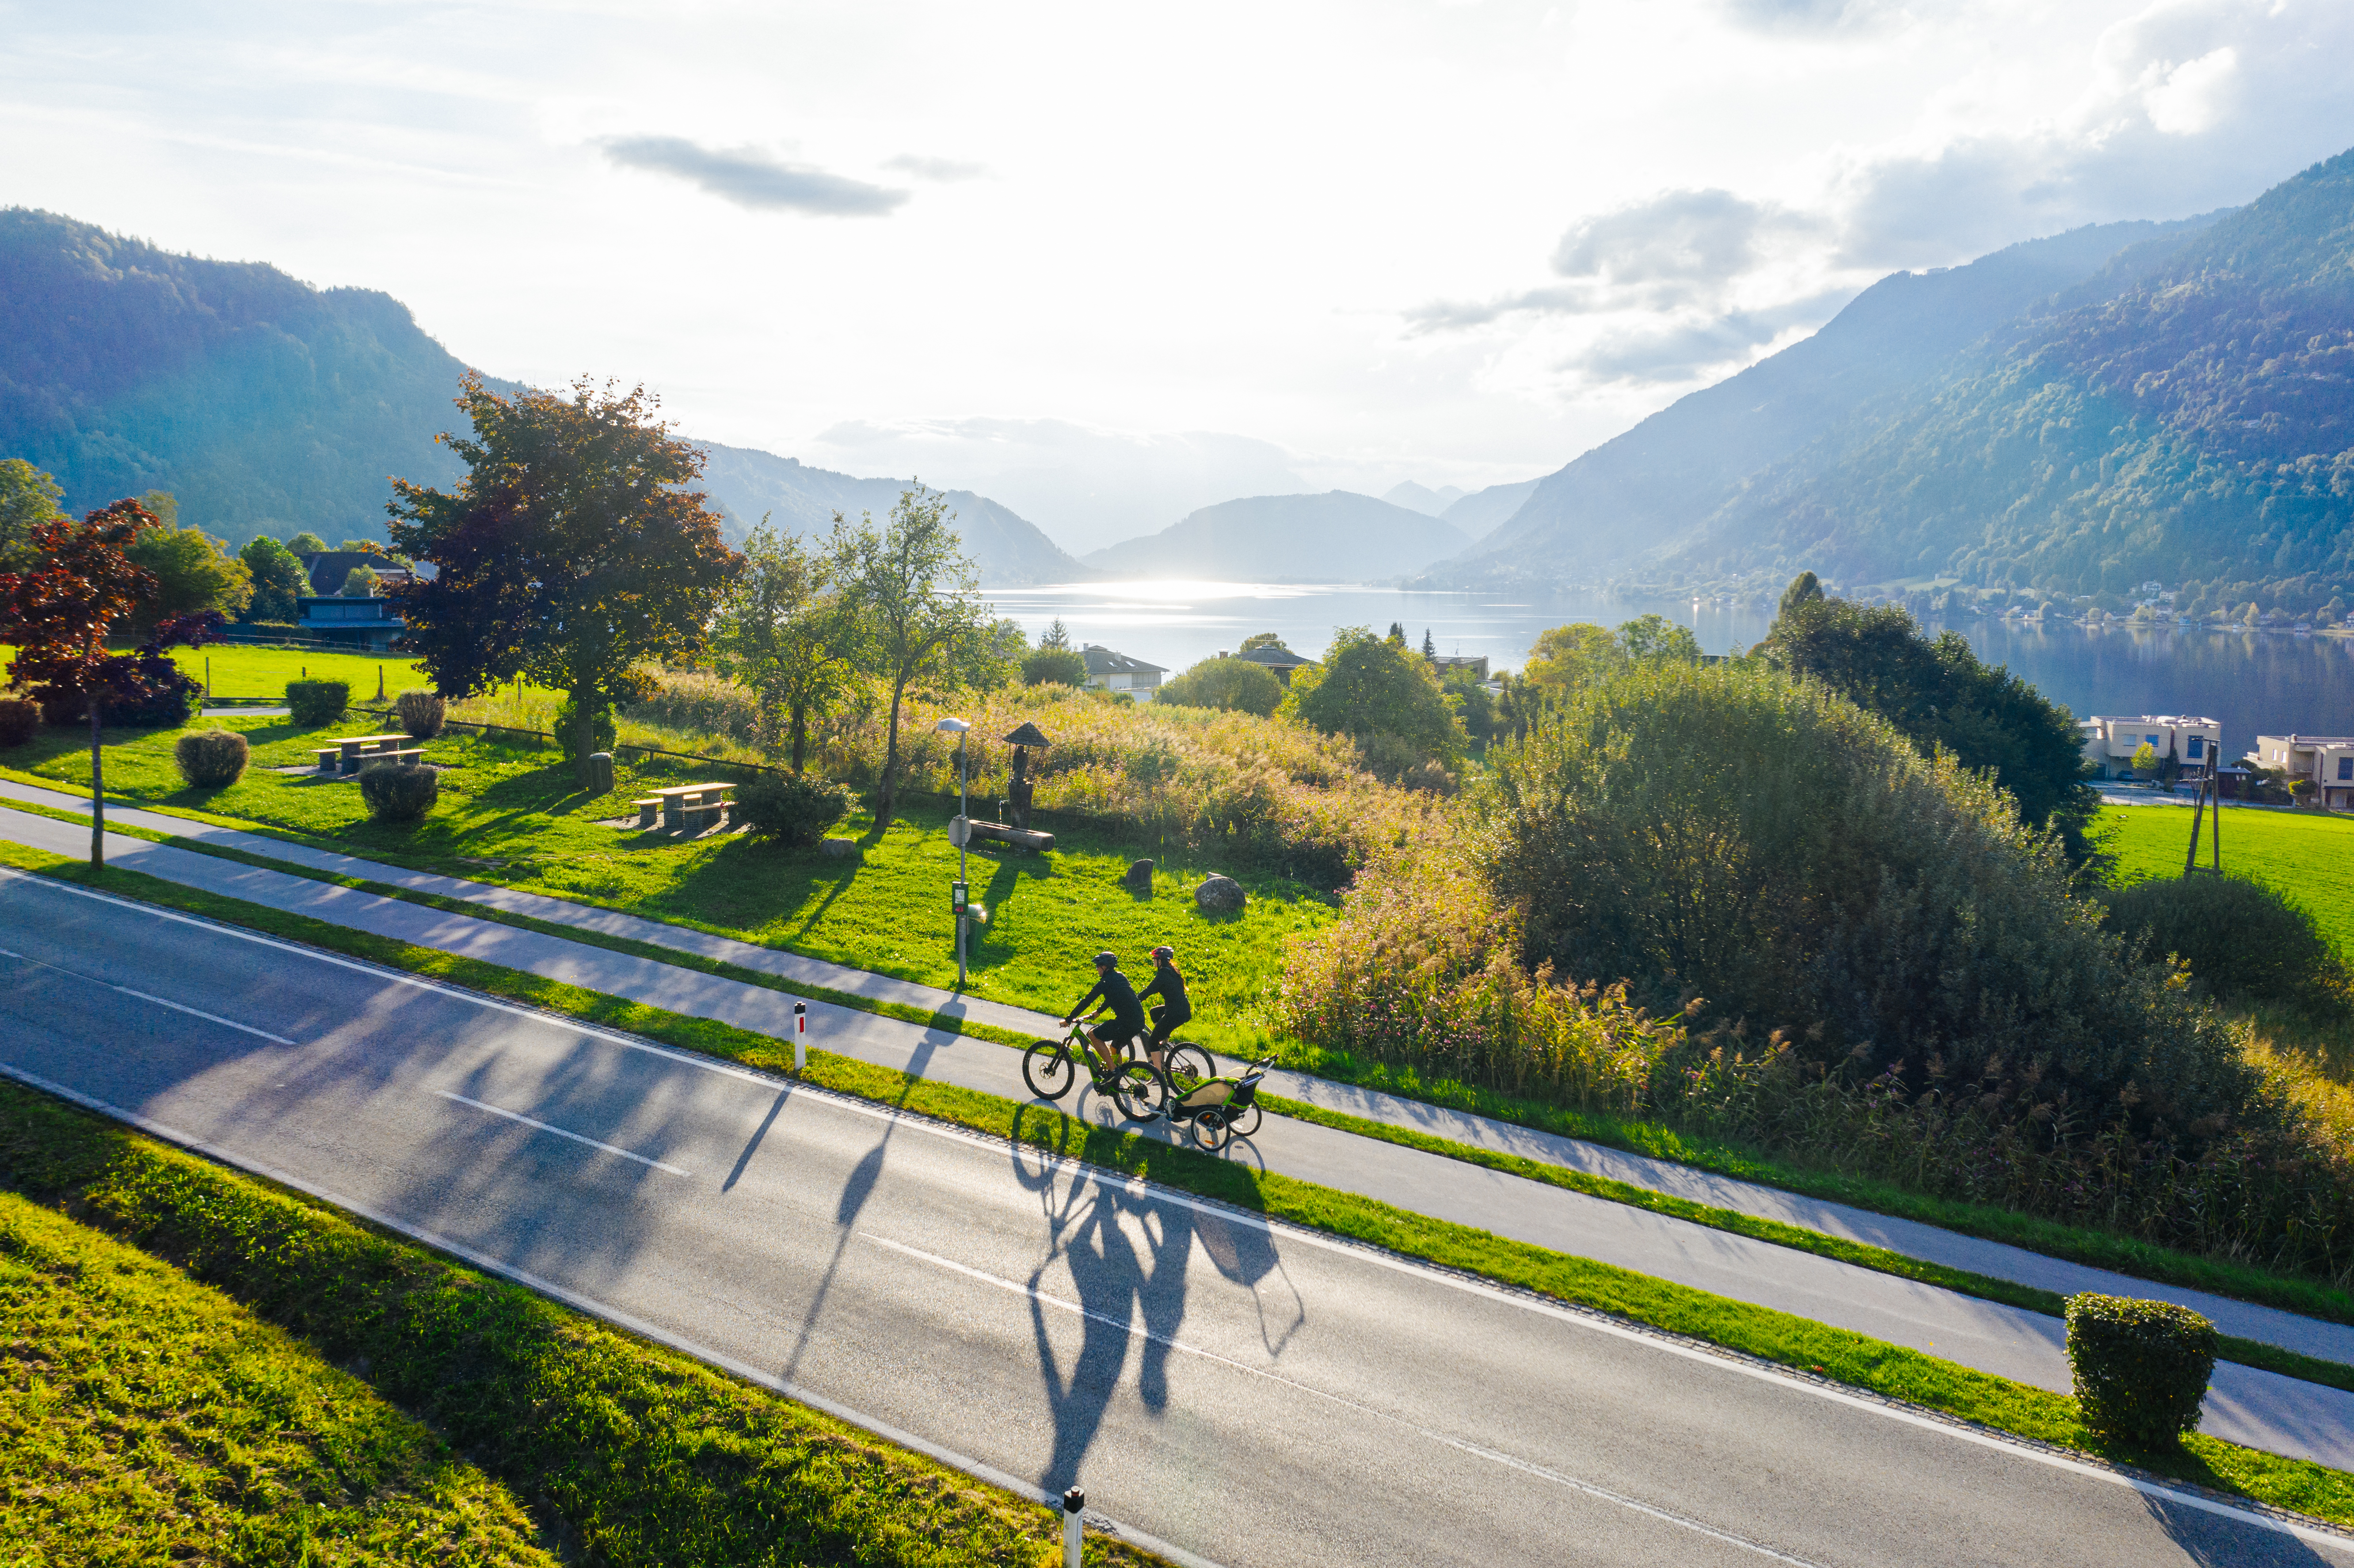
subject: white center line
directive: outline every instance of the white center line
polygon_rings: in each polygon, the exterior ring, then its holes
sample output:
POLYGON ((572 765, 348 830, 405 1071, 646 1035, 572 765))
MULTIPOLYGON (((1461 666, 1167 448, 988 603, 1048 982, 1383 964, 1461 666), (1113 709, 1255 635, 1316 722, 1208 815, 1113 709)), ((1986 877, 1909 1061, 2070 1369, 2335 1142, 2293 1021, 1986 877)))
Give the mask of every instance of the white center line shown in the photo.
POLYGON ((552 1125, 525 1115, 485 1103, 446 1090, 434 1090, 438 1096, 530 1127, 672 1174, 692 1176, 690 1171, 552 1125))

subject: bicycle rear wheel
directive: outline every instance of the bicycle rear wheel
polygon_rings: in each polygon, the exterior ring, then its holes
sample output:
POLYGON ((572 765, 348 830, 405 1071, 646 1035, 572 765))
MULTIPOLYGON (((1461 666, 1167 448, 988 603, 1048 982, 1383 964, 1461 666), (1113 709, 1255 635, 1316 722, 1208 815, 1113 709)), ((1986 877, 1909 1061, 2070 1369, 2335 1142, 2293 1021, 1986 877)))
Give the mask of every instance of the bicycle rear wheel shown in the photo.
POLYGON ((1026 1050, 1023 1062, 1023 1072, 1025 1082, 1034 1096, 1046 1100, 1059 1100, 1068 1093, 1076 1077, 1068 1046, 1063 1042, 1040 1039, 1026 1050))
POLYGON ((1173 1097, 1182 1098, 1201 1084, 1215 1075, 1215 1068, 1207 1053, 1200 1046, 1185 1042, 1172 1040, 1165 1048, 1163 1057, 1170 1095, 1173 1097))
POLYGON ((1125 1062, 1111 1075, 1111 1096, 1123 1115, 1130 1119, 1148 1120, 1159 1116, 1167 1097, 1161 1077, 1147 1062, 1125 1062))

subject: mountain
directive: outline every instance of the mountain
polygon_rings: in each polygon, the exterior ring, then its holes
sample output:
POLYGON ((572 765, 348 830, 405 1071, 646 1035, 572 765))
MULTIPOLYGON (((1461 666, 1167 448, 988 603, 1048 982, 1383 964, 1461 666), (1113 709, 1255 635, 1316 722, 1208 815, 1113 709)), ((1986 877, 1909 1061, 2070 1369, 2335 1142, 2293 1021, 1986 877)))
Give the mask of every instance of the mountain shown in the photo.
POLYGON ((1449 506, 1466 494, 1459 487, 1450 485, 1435 492, 1414 481, 1405 481, 1394 486, 1380 498, 1389 503, 1432 516, 1443 516, 1449 506))
MULTIPOLYGON (((912 481, 854 477, 810 467, 763 450, 702 442, 706 454, 704 483, 727 522, 723 533, 737 544, 767 514, 777 527, 806 535, 824 532, 837 510, 854 521, 864 512, 882 521, 912 481)), ((1097 575, 1055 545, 1042 531, 1004 506, 967 490, 944 493, 967 554, 980 566, 985 585, 1008 586, 1086 580, 1097 575)))
POLYGON ((2147 579, 2185 588, 2207 608, 2313 609, 2354 592, 2354 152, 2316 165, 2209 226, 2124 250, 2101 272, 1990 334, 1901 402, 1761 472, 1662 564, 1690 574, 1806 565, 1836 580, 1868 584, 1933 573, 1982 584, 2082 595, 2123 593, 2147 579))
POLYGON ((2167 224, 2135 222, 2094 226, 2008 248, 1963 267, 1887 277, 1865 291, 1814 335, 1709 388, 1689 395, 1540 482, 1522 506, 1465 556, 1423 574, 1430 586, 1461 586, 1502 580, 1596 581, 1618 576, 1647 550, 1684 539, 1731 500, 1754 474, 1818 441, 1882 398, 1919 386, 1961 350, 2049 296, 2091 277, 2129 247, 2184 235, 2213 220, 2210 217, 2167 224))
POLYGON ((1123 542, 1083 556, 1087 564, 1114 577, 1257 581, 1366 582, 1395 577, 1463 549, 1469 540, 1460 529, 1436 517, 1353 492, 1333 491, 1327 493, 1242 498, 1203 508, 1157 534, 1123 542))
POLYGON ((1511 483, 1490 486, 1463 496, 1447 506, 1440 515, 1477 541, 1515 514, 1543 482, 1537 479, 1511 483))
MULTIPOLYGON (((155 488, 175 493, 182 520, 239 545, 259 534, 382 538, 390 474, 446 487, 462 471, 455 455, 433 439, 458 418, 452 402, 464 365, 418 326, 405 305, 381 291, 313 288, 262 262, 224 262, 171 253, 47 211, 0 208, 0 457, 23 457, 57 477, 75 514, 155 488)), ((708 445, 707 486, 737 537, 767 510, 805 530, 841 509, 886 514, 904 484, 828 473, 759 450, 708 445)), ((997 503, 961 491, 949 497, 967 546, 991 584, 1066 580, 1088 575, 1029 524, 997 503)), ((493 389, 512 395, 521 385, 485 377, 493 389)))

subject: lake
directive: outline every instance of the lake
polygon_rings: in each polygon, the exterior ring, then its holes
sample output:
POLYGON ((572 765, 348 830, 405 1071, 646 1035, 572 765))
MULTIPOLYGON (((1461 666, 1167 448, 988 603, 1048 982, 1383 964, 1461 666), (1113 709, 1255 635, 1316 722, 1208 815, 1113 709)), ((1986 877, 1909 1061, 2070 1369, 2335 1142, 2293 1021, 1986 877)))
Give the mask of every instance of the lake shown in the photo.
MULTIPOLYGON (((1177 673, 1257 631, 1275 630, 1294 652, 1318 657, 1337 627, 1403 624, 1416 646, 1427 630, 1439 652, 1488 656, 1496 669, 1517 669, 1542 630, 1578 620, 1613 625, 1651 610, 1692 628, 1705 652, 1744 652, 1765 634, 1771 615, 1762 609, 1619 598, 1592 591, 1427 592, 1352 585, 1273 585, 1203 581, 1149 581, 992 588, 988 596, 1034 639, 1059 616, 1076 644, 1096 642, 1177 673)), ((2222 721, 2227 755, 2242 755, 2260 733, 2354 734, 2354 641, 2283 635, 2050 627, 1964 617, 1925 622, 1927 630, 1957 630, 1989 663, 2004 664, 2076 714, 2197 714, 2222 721)))

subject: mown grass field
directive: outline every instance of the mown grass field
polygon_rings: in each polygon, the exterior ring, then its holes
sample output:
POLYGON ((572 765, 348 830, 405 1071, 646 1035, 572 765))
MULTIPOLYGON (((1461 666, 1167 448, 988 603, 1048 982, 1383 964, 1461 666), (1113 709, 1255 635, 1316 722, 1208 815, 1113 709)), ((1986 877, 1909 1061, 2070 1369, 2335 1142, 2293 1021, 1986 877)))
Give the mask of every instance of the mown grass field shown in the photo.
POLYGON ((553 1564, 537 1525, 508 1489, 457 1457, 426 1428, 300 1340, 163 1262, 9 1192, 0 1192, 0 1333, 8 1369, 0 1383, 0 1555, 9 1563, 150 1563, 553 1564))
MULTIPOLYGON (((2312 913, 2324 933, 2350 961, 2354 961, 2354 818, 2304 811, 2230 808, 2221 813, 2222 857, 2225 872, 2251 876, 2291 896, 2312 913)), ((2192 810, 2180 806, 2111 807, 2102 809, 2102 825, 2112 829, 2120 882, 2180 875, 2190 842, 2192 810)), ((2201 829, 2200 863, 2211 864, 2208 818, 2201 829)))
MULTIPOLYGON (((948 810, 928 799, 904 803, 879 838, 868 815, 854 816, 834 831, 860 838, 861 853, 848 860, 783 849, 737 834, 682 843, 603 825, 644 789, 694 776, 684 762, 619 768, 613 796, 586 796, 557 754, 449 734, 429 744, 427 756, 443 768, 441 801, 423 823, 393 827, 370 821, 355 783, 269 771, 311 762, 310 748, 349 727, 302 730, 286 719, 240 718, 225 721, 249 736, 254 761, 241 782, 219 791, 186 789, 170 759, 178 732, 126 732, 105 749, 108 792, 143 803, 295 833, 394 863, 508 885, 672 921, 928 984, 952 987, 957 980, 949 894, 959 858, 947 838, 948 810)), ((1093 984, 1092 954, 1109 948, 1141 984, 1150 947, 1166 942, 1178 949, 1200 1021, 1188 1032, 1225 1051, 1246 1052, 1266 1037, 1265 1002, 1280 976, 1284 939, 1329 920, 1332 907, 1310 889, 1219 864, 1179 861, 1163 866, 1148 900, 1119 885, 1137 847, 1084 832, 1064 834, 1057 851, 1042 856, 973 854, 969 863, 973 896, 992 912, 972 947, 970 994, 1060 1013, 1093 984), (1193 889, 1213 871, 1231 871, 1253 896, 1239 917, 1207 917, 1193 906, 1193 889)), ((46 731, 22 749, 0 754, 0 768, 87 789, 90 760, 77 736, 46 731)))
MULTIPOLYGON (((304 679, 338 679, 349 682, 355 698, 374 698, 380 674, 387 693, 429 684, 415 663, 403 658, 314 650, 215 645, 199 649, 175 648, 170 655, 178 666, 201 683, 209 672, 216 700, 263 697, 274 703, 281 699, 287 681, 304 679)), ((0 668, 14 661, 15 649, 0 643, 0 668)))

